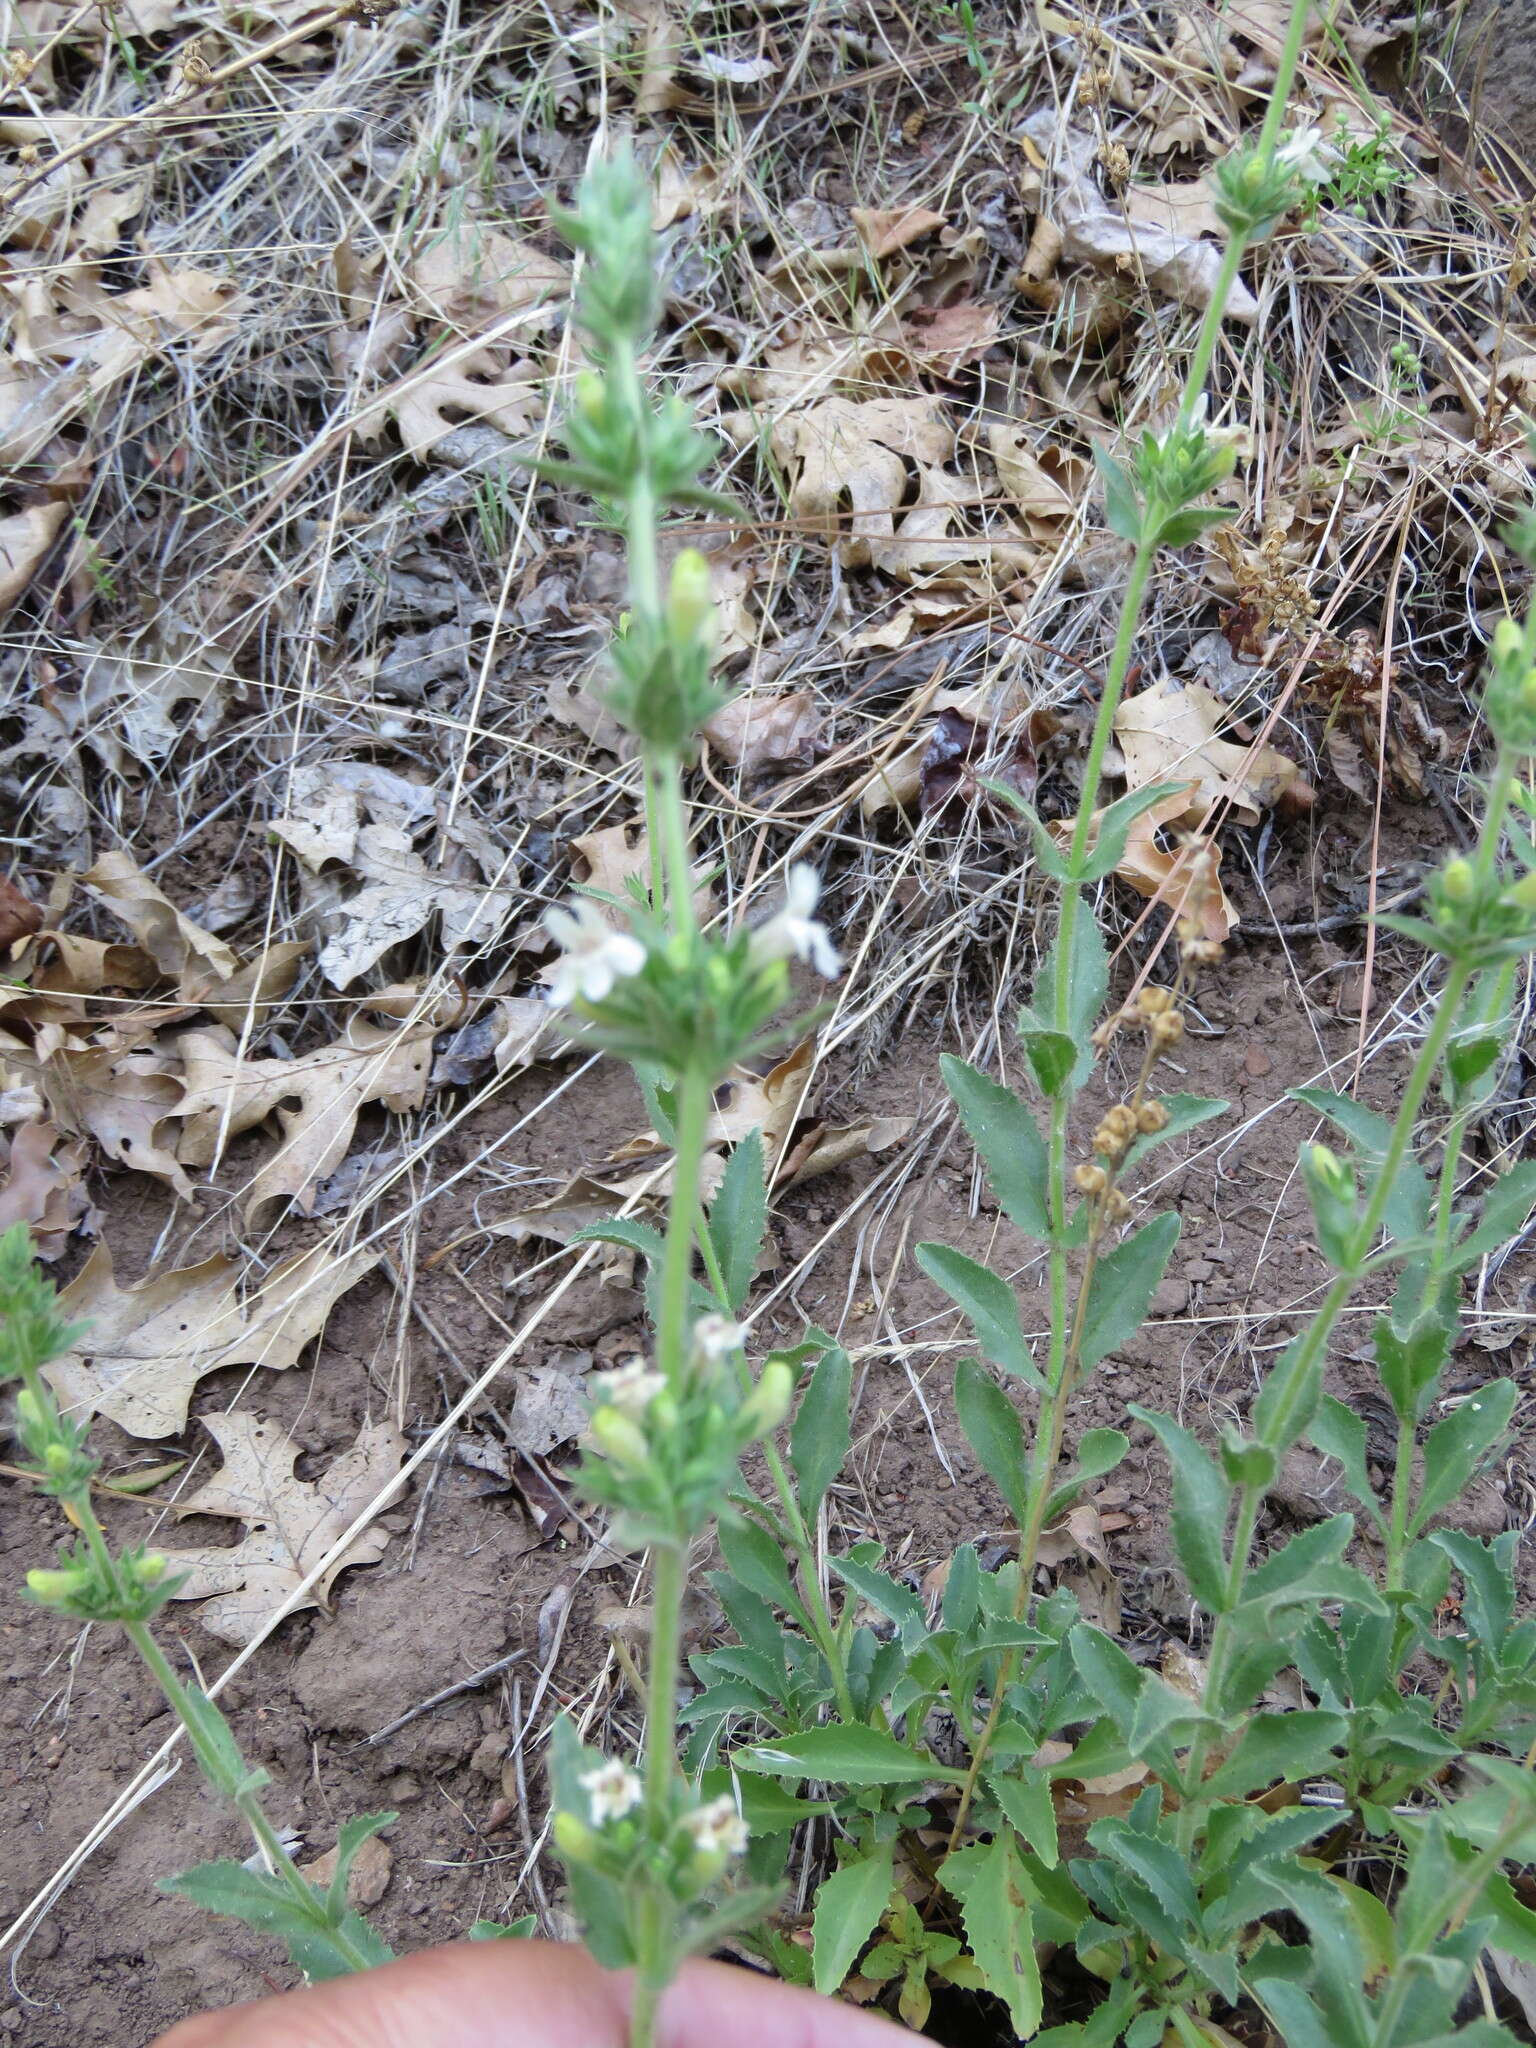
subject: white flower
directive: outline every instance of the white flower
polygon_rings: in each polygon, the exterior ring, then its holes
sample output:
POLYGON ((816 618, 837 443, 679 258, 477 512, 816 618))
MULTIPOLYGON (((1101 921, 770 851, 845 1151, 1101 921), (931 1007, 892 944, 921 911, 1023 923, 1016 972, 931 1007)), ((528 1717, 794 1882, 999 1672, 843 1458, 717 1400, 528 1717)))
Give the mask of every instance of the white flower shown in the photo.
POLYGON ((638 1419, 666 1385, 665 1375, 647 1366, 645 1359, 637 1356, 621 1367, 595 1375, 592 1382, 599 1404, 612 1407, 631 1419, 638 1419))
POLYGON ((643 1784, 638 1774, 615 1758, 578 1778, 581 1788, 589 1794, 591 1822, 600 1828, 611 1820, 621 1819, 640 1804, 643 1796, 643 1784))
POLYGON ((682 1824, 700 1853, 707 1855, 723 1852, 727 1855, 740 1855, 746 1850, 750 1839, 748 1827, 729 1795, 724 1795, 685 1816, 682 1824))
POLYGON ((690 1332, 692 1349, 702 1362, 716 1363, 741 1347, 745 1339, 745 1332, 742 1326, 717 1313, 707 1313, 697 1318, 690 1332))
POLYGON ((841 972, 841 962, 824 926, 812 918, 821 889, 816 871, 805 864, 796 864, 787 876, 785 906, 753 934, 753 954, 760 960, 782 959, 793 956, 806 962, 827 979, 835 978, 841 972))
POLYGON ((1282 137, 1275 154, 1276 164, 1314 186, 1328 180, 1338 156, 1337 150, 1325 140, 1322 130, 1314 125, 1297 129, 1282 137))
POLYGON ((557 907, 546 911, 543 922, 563 951, 551 977, 551 1003, 566 1007, 578 997, 588 1002, 602 1001, 617 980, 640 973, 646 962, 646 950, 632 934, 612 928, 594 903, 576 898, 572 909, 557 907))

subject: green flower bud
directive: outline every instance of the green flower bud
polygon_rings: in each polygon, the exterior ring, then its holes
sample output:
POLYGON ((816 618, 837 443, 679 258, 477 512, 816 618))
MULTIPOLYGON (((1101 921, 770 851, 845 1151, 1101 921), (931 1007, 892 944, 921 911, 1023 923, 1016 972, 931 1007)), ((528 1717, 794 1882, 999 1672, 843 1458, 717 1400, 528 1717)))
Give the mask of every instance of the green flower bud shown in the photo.
POLYGON ((75 1463, 74 1455, 66 1445, 57 1441, 51 1441, 45 1447, 42 1454, 42 1461, 47 1470, 54 1476, 62 1476, 68 1472, 75 1463))
POLYGON ((1476 875, 1471 863, 1463 857, 1457 857, 1448 862, 1442 873, 1441 882, 1445 898, 1452 903, 1463 905, 1470 903, 1476 895, 1476 875))
POLYGON ((709 564, 698 548, 686 547, 676 557, 671 576, 667 612, 668 624, 674 638, 680 645, 689 646, 712 640, 713 610, 709 564))
POLYGON ((164 1575, 168 1561, 164 1554, 147 1552, 136 1563, 136 1576, 142 1584, 149 1585, 157 1583, 164 1575))
POLYGON ((1353 1176, 1344 1162, 1326 1144, 1314 1143, 1310 1149, 1310 1159, 1313 1172, 1319 1184, 1341 1199, 1353 1202, 1355 1191, 1353 1176))
POLYGON ((1524 632, 1514 619, 1507 616, 1500 619, 1495 629, 1492 642, 1492 652, 1495 661, 1502 665, 1518 658, 1524 649, 1524 632))
POLYGON ((555 1815, 553 1826, 554 1837, 558 1849, 568 1863, 589 1864, 596 1860, 600 1845, 598 1835, 589 1825, 572 1812, 563 1809, 555 1815))
POLYGON ((45 1424, 46 1418, 44 1407, 30 1388, 24 1388, 16 1395, 15 1410, 17 1419, 23 1430, 34 1431, 45 1424))
POLYGON ((794 1396, 795 1372, 784 1360, 771 1360, 764 1368, 759 1381, 743 1407, 742 1420, 751 1430, 754 1437, 766 1435, 779 1426, 788 1415, 794 1396))
POLYGON ((575 377, 573 395, 576 408, 588 420, 595 424, 602 422, 606 412, 606 391, 602 378, 591 369, 583 368, 575 377))
POLYGON ((42 1605, 65 1610, 75 1601, 90 1591, 92 1584, 92 1574, 85 1568, 67 1569, 36 1569, 26 1572, 26 1584, 35 1599, 42 1605))
POLYGON ((593 1413, 589 1427, 589 1434, 596 1448, 615 1465, 626 1469, 643 1470, 650 1461, 650 1452, 645 1433, 634 1420, 612 1407, 600 1407, 593 1413))

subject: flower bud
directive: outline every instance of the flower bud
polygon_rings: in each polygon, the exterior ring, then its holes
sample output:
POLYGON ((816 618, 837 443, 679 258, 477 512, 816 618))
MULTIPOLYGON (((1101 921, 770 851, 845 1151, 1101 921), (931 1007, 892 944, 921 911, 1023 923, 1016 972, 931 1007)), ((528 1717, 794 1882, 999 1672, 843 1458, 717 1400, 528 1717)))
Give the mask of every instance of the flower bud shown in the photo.
POLYGON ((788 1415, 794 1396, 795 1374, 790 1365, 783 1360, 771 1360, 764 1366, 760 1379, 741 1410, 742 1419, 755 1437, 766 1435, 780 1425, 788 1415))
POLYGON ((1506 616, 1499 620, 1493 635, 1492 650, 1495 660, 1502 665, 1517 659, 1524 649, 1524 631, 1514 619, 1506 616))
POLYGON ((36 1569, 26 1572, 26 1583, 34 1598, 42 1605, 53 1607, 66 1607, 91 1589, 92 1576, 88 1569, 77 1567, 68 1569, 36 1569))
POLYGON ((1465 857, 1456 857, 1446 864, 1441 877, 1443 893, 1448 901, 1460 905, 1466 905, 1472 901, 1476 892, 1476 875, 1471 863, 1465 857))
POLYGON ((1327 1146, 1319 1142, 1310 1147, 1310 1163, 1317 1182, 1342 1200, 1353 1201, 1355 1196, 1353 1175, 1343 1161, 1327 1146))
POLYGON ((675 640, 680 644, 693 645, 712 638, 713 610, 709 565, 704 555, 695 548, 687 547, 680 551, 673 565, 667 608, 668 625, 675 640))
POLYGON ((136 1561, 135 1574, 142 1585, 154 1585, 164 1576, 168 1561, 163 1553, 147 1552, 136 1561))
POLYGON ((553 1824, 553 1833, 557 1847, 567 1862, 580 1864, 595 1862, 600 1840, 595 1831, 575 1814, 565 1809, 556 1813, 553 1824))
POLYGON ((16 1396, 15 1411, 18 1422, 25 1431, 37 1430, 45 1421, 44 1408, 31 1389, 25 1387, 16 1396))
POLYGON ((574 381, 574 399, 576 407, 584 417, 595 424, 603 419, 606 409, 606 392, 602 378, 592 370, 584 368, 578 372, 574 381))
POLYGON ((64 1444, 55 1440, 48 1443, 44 1448, 42 1455, 42 1463, 49 1473, 60 1478, 69 1471, 75 1460, 69 1448, 64 1444))
POLYGON ((1080 1191, 1090 1196, 1101 1195, 1108 1185, 1108 1175, 1102 1166, 1084 1162, 1077 1165, 1074 1170, 1074 1183, 1080 1191))
POLYGON ((650 1453, 645 1433, 633 1419, 610 1405, 596 1409, 590 1420, 589 1434, 597 1449, 615 1465, 622 1469, 641 1470, 649 1463, 650 1453))

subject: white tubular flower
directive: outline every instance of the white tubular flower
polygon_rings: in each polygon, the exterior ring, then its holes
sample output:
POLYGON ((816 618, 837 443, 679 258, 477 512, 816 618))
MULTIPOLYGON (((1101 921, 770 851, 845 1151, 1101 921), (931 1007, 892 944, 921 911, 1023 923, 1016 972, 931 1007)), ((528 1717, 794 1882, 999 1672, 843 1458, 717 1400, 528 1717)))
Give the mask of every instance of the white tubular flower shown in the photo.
POLYGON ((592 1382, 599 1404, 612 1407, 631 1419, 639 1419, 666 1384, 665 1376, 647 1365, 644 1358, 637 1356, 618 1368, 595 1375, 592 1382))
POLYGON ((685 1816, 682 1824, 701 1854, 710 1855, 722 1853, 732 1857, 744 1853, 750 1841, 749 1829, 730 1796, 724 1795, 685 1816))
POLYGON ((616 1758, 579 1777, 580 1787, 588 1793, 591 1819, 594 1826, 603 1827, 610 1821, 623 1818, 640 1804, 643 1796, 643 1786, 639 1775, 616 1758))
POLYGON ((1312 185, 1324 183, 1330 175, 1338 153, 1325 139, 1322 130, 1315 126, 1306 126, 1295 130, 1282 137, 1276 149, 1275 162, 1281 167, 1312 185))
POLYGON ((556 907, 547 911, 542 922, 563 951, 551 978, 551 1003, 564 1008, 578 998, 594 1003, 603 1000, 617 980, 638 974, 646 963, 646 950, 633 935, 610 927, 595 904, 576 898, 571 909, 556 907))
POLYGON ((707 1313, 695 1320, 690 1332, 691 1348, 700 1362, 715 1363, 731 1354, 743 1345, 746 1334, 742 1326, 719 1314, 707 1313))
POLYGON ((760 959, 800 958, 827 979, 835 978, 841 971, 841 962, 824 926, 812 918, 820 892, 819 876, 808 864, 796 864, 787 876, 785 906, 753 934, 753 953, 760 959))

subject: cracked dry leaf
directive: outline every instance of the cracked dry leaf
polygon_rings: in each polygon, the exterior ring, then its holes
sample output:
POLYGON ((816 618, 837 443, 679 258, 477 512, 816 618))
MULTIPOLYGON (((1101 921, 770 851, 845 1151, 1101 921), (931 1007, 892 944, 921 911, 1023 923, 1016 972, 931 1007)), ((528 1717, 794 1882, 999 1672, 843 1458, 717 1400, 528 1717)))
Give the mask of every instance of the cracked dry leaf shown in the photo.
MULTIPOLYGON (((1098 144, 1094 136, 1065 125, 1055 107, 1042 107, 1025 119, 1019 132, 1051 167, 1056 178, 1050 213, 1062 236, 1063 256, 1070 262, 1086 262, 1134 281, 1140 275, 1152 289, 1178 302, 1202 309, 1209 305, 1219 278, 1223 249, 1194 235, 1132 220, 1101 193, 1095 173, 1098 144)), ((1233 280, 1223 310, 1225 316, 1251 326, 1257 318, 1258 303, 1241 280, 1233 280)))
MULTIPOLYGON (((575 837, 570 843, 572 856, 586 870, 574 877, 582 887, 626 902, 632 899, 631 879, 648 888, 651 880, 651 859, 648 835, 636 820, 575 837)), ((701 917, 709 914, 714 905, 708 881, 703 879, 694 890, 694 905, 701 917)), ((623 923, 620 913, 603 901, 595 905, 610 924, 623 923)), ((708 874, 702 863, 691 870, 696 878, 708 874)))
POLYGON ((68 505, 61 500, 33 506, 0 519, 0 611, 12 604, 25 590, 46 557, 68 513, 68 505))
POLYGON ((896 209, 878 209, 852 208, 850 215, 860 241, 870 256, 879 259, 901 250, 945 225, 946 215, 925 207, 908 206, 896 209))
POLYGON ((1021 573, 1036 565, 1037 555, 1011 526, 992 534, 965 531, 959 515, 981 504, 980 481, 945 469, 955 449, 955 433, 930 397, 851 399, 835 395, 779 420, 772 432, 773 452, 790 479, 790 509, 807 530, 837 539, 844 566, 871 566, 904 581, 1008 570, 1021 573))
POLYGON ((804 689, 776 694, 746 692, 730 700, 703 727, 704 735, 728 762, 751 775, 767 768, 789 764, 809 766, 814 760, 823 729, 813 689, 804 689))
POLYGON ((180 1433, 186 1426, 190 1398, 201 1378, 222 1367, 259 1365, 272 1370, 289 1370, 324 1326, 334 1302, 376 1265, 377 1253, 356 1250, 336 1257, 324 1242, 272 1268, 260 1286, 242 1299, 238 1283, 247 1268, 220 1253, 193 1267, 155 1274, 130 1289, 117 1286, 108 1247, 99 1246, 83 1270, 60 1295, 60 1314, 88 1325, 79 1345, 45 1370, 64 1410, 79 1419, 100 1413, 136 1437, 155 1440, 180 1433))
POLYGON ((410 309, 417 317, 436 320, 462 334, 474 333, 506 315, 544 307, 542 326, 552 325, 570 288, 570 263, 545 252, 535 244, 463 217, 437 237, 406 269, 410 309))
POLYGON ((335 925, 322 945, 318 965, 326 980, 337 989, 349 987, 377 963, 391 947, 417 936, 435 915, 440 918, 441 945, 448 953, 489 946, 503 929, 514 908, 514 891, 434 873, 413 847, 409 832, 396 824, 377 822, 360 827, 349 860, 364 885, 326 915, 325 923, 335 925))
POLYGON ((529 433, 542 415, 541 372, 531 363, 519 362, 504 370, 493 351, 481 351, 442 367, 422 366, 401 378, 398 389, 383 401, 382 410, 394 416, 405 450, 421 459, 466 422, 487 422, 512 440, 529 433))
POLYGON ((335 1171, 347 1154, 361 1107, 377 1101, 395 1115, 420 1106, 426 1094, 436 1025, 430 1017, 399 1026, 355 1015, 339 1041, 294 1060, 239 1058, 232 1033, 198 1029, 181 1034, 175 1043, 182 1062, 184 1090, 175 1113, 183 1120, 178 1156, 183 1165, 214 1166, 230 1140, 275 1115, 281 1128, 281 1144, 255 1171, 244 1211, 248 1226, 256 1227, 273 1205, 289 1201, 305 1215, 319 1184, 335 1171))
MULTIPOLYGON (((1142 897, 1163 902, 1177 915, 1190 882, 1194 844, 1181 844, 1170 851, 1160 843, 1158 833, 1186 819, 1195 803, 1197 785, 1191 784, 1143 812, 1130 826, 1124 853, 1114 872, 1142 897)), ((1215 890, 1204 898, 1201 936, 1223 944, 1240 922, 1219 882, 1221 847, 1207 840, 1214 864, 1209 874, 1215 890)), ((1071 840, 1072 820, 1055 821, 1050 829, 1064 848, 1071 840)), ((1103 814, 1102 809, 1094 813, 1094 832, 1103 814)))
POLYGON ((53 1026, 34 1046, 6 1045, 6 1056, 12 1066, 24 1072, 41 1093, 52 1122, 72 1136, 89 1136, 106 1156, 126 1166, 166 1180, 181 1199, 191 1200, 192 1188, 174 1152, 168 1120, 175 1114, 183 1094, 176 1060, 156 1047, 125 1040, 126 1026, 114 1027, 106 1043, 91 1045, 62 1042, 61 1026, 53 1026))
POLYGON ((61 1255, 71 1234, 80 1226, 90 1227, 91 1202, 81 1180, 87 1163, 87 1148, 79 1142, 65 1142, 54 1125, 41 1121, 24 1123, 7 1139, 0 1133, 0 1234, 20 1221, 30 1227, 35 1257, 49 1263, 61 1255))
POLYGON ((179 912, 160 888, 143 874, 132 855, 121 849, 105 853, 80 877, 87 891, 131 931, 165 978, 177 981, 183 1000, 198 1000, 201 995, 231 981, 242 967, 239 957, 226 942, 205 931, 179 912))
POLYGON ((921 794, 923 765, 941 721, 951 713, 990 732, 995 738, 1005 736, 1011 726, 1024 726, 1036 708, 1023 681, 1015 675, 998 680, 990 680, 966 689, 941 691, 934 695, 916 737, 880 770, 865 788, 859 803, 864 820, 870 823, 891 807, 910 809, 917 805, 921 794))
POLYGON ((1027 430, 1014 424, 991 424, 986 431, 986 444, 1005 492, 1013 500, 1032 539, 1052 544, 1076 515, 1091 480, 1092 464, 1055 444, 1045 443, 1037 448, 1027 430))
MULTIPOLYGON (((176 1507, 178 1518, 196 1514, 233 1517, 248 1525, 242 1541, 234 1547, 204 1546, 167 1551, 168 1572, 188 1574, 172 1598, 201 1601, 196 1617, 204 1629, 224 1643, 243 1648, 358 1517, 390 1487, 407 1452, 406 1440, 391 1422, 365 1424, 351 1446, 314 1482, 300 1480, 293 1473, 300 1449, 277 1423, 238 1413, 201 1418, 224 1458, 218 1475, 176 1507)), ((340 1571, 380 1561, 391 1537, 377 1524, 364 1530, 297 1605, 324 1607, 340 1571)))
POLYGON ((1268 744, 1257 747, 1217 738, 1220 728, 1232 720, 1228 708, 1202 685, 1166 678, 1121 703, 1114 717, 1114 732, 1125 759, 1128 788, 1194 778, 1182 809, 1169 814, 1169 819, 1198 828, 1215 805, 1226 802, 1242 822, 1256 824, 1261 809, 1283 804, 1302 809, 1311 805, 1313 792, 1294 761, 1268 744))

